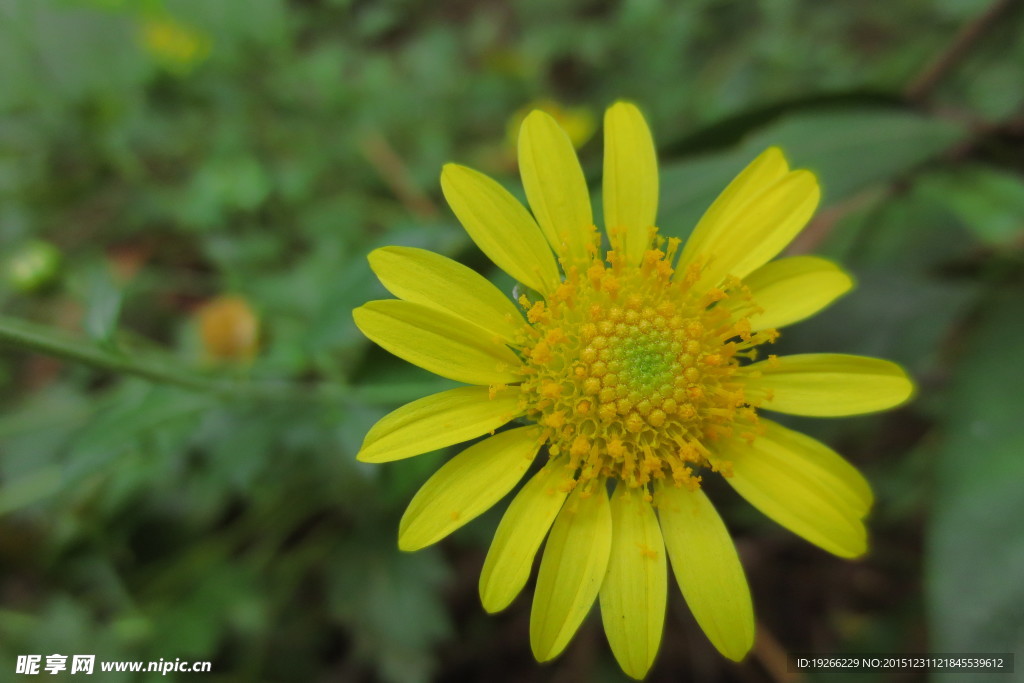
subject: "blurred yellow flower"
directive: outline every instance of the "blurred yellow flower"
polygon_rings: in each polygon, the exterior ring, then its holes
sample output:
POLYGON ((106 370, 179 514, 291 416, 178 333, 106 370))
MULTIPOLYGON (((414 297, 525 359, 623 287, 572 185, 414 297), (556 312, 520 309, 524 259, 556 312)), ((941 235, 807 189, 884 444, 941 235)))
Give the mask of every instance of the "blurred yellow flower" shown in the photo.
POLYGON ((539 110, 548 114, 555 120, 568 136, 574 146, 577 150, 592 137, 596 129, 596 117, 593 111, 585 107, 565 107, 553 100, 547 99, 541 99, 532 102, 516 111, 509 120, 507 128, 507 143, 514 149, 517 144, 517 140, 523 121, 532 111, 539 110))
POLYGON ((168 16, 158 16, 144 19, 140 27, 140 36, 142 44, 147 51, 165 66, 174 71, 185 72, 189 70, 208 56, 211 48, 211 39, 198 29, 178 21, 168 16))
POLYGON ((237 296, 225 295, 214 298, 203 305, 196 314, 204 350, 210 359, 218 361, 248 361, 254 358, 259 346, 259 320, 249 304, 244 298, 237 296))
POLYGON ((760 416, 761 410, 812 416, 852 415, 887 409, 906 401, 914 388, 901 367, 886 361, 836 353, 757 358, 760 346, 777 338, 777 328, 813 315, 850 289, 853 280, 835 264, 811 255, 774 259, 807 223, 820 200, 817 179, 807 170, 792 170, 778 148, 767 149, 729 184, 700 220, 686 244, 659 237, 656 223, 658 176, 655 148, 643 116, 633 104, 618 102, 606 111, 603 203, 608 251, 593 223, 589 194, 570 138, 551 115, 537 110, 524 117, 518 139, 519 167, 532 215, 497 182, 464 166, 445 165, 441 188, 454 213, 483 253, 525 287, 517 306, 475 271, 437 254, 414 248, 386 247, 370 254, 371 267, 397 300, 371 301, 353 312, 363 334, 401 358, 467 385, 415 401, 385 416, 368 432, 358 458, 368 462, 389 462, 492 433, 455 457, 423 484, 400 522, 399 547, 412 551, 436 542, 491 507, 514 488, 545 447, 547 456, 508 506, 485 560, 479 584, 483 607, 491 613, 507 607, 527 582, 535 556, 547 537, 533 600, 529 638, 535 657, 543 662, 560 654, 598 598, 607 639, 622 669, 633 678, 645 677, 659 648, 665 615, 669 564, 694 616, 713 645, 728 658, 740 661, 753 645, 754 621, 748 584, 727 529, 700 485, 715 472, 770 518, 835 555, 855 558, 868 548, 863 520, 873 501, 868 483, 853 467, 822 443, 760 416), (493 433, 511 420, 520 426, 493 433))

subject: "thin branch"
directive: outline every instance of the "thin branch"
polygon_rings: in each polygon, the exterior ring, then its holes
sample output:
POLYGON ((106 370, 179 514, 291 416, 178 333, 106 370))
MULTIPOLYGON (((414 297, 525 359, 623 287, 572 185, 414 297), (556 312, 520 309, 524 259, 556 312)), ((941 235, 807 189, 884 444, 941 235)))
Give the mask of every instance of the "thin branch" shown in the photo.
POLYGON ((828 237, 837 223, 852 213, 856 212, 878 200, 882 193, 876 188, 869 188, 822 210, 798 236, 790 243, 785 252, 789 256, 812 253, 816 251, 828 237))
POLYGON ((904 94, 907 100, 919 104, 927 101, 935 88, 970 52, 985 36, 993 28, 1012 10, 1021 6, 1022 0, 997 0, 988 9, 973 20, 964 25, 945 49, 936 56, 911 82, 906 88, 904 94))
POLYGON ((380 177, 389 187, 396 197, 411 213, 419 218, 429 219, 438 216, 438 209, 427 194, 416 183, 403 160, 383 136, 375 131, 370 131, 363 138, 361 149, 365 157, 377 172, 380 177))
POLYGON ((755 631, 756 635, 752 653, 755 658, 759 661, 768 673, 772 680, 778 683, 798 683, 804 679, 801 673, 789 672, 787 654, 778 641, 763 623, 758 622, 755 631))

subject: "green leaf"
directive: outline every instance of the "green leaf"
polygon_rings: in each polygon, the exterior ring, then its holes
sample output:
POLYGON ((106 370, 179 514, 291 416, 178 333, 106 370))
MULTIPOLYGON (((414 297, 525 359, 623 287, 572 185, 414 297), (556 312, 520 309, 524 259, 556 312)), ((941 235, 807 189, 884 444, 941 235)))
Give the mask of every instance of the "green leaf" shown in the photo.
POLYGON ((29 474, 14 480, 7 481, 4 487, 0 489, 0 516, 29 505, 39 500, 52 496, 60 489, 61 479, 61 468, 51 465, 40 468, 29 474))
POLYGON ((664 234, 685 237, 705 210, 733 176, 767 147, 774 145, 782 147, 792 167, 809 168, 816 173, 822 185, 826 204, 834 204, 876 184, 891 182, 955 142, 966 132, 956 124, 892 108, 863 107, 849 109, 800 112, 785 116, 756 131, 734 148, 706 156, 663 165, 661 173, 661 201, 659 221, 664 234))
POLYGON ((966 341, 966 349, 955 375, 935 468, 934 505, 930 521, 926 564, 931 646, 935 652, 1020 652, 1024 643, 1024 537, 1021 533, 1024 507, 1021 484, 1024 479, 1024 432, 1021 428, 1020 388, 1024 383, 1024 366, 1007 349, 1024 337, 1024 317, 1020 313, 1019 293, 1007 291, 993 300, 966 341))
POLYGON ((792 166, 809 168, 817 174, 823 186, 827 202, 834 203, 876 183, 889 182, 937 154, 966 134, 966 130, 957 124, 908 112, 884 108, 866 108, 796 114, 786 118, 753 136, 742 146, 751 158, 767 146, 778 145, 785 151, 792 166))
POLYGON ((92 340, 103 343, 111 343, 116 332, 123 301, 123 291, 114 280, 109 265, 102 261, 95 261, 86 266, 82 275, 82 287, 85 298, 85 311, 83 319, 83 328, 92 340))
POLYGON ((329 605, 332 613, 350 627, 357 658, 375 661, 382 681, 412 683, 430 680, 436 664, 435 654, 437 643, 449 635, 451 627, 443 601, 443 586, 450 572, 435 549, 414 553, 395 553, 392 538, 385 539, 354 538, 339 545, 330 570, 329 605))
POLYGON ((850 212, 836 223, 821 246, 820 252, 855 269, 877 269, 900 273, 913 273, 934 278, 935 274, 951 263, 959 261, 976 246, 976 240, 946 207, 933 201, 917 188, 917 183, 908 191, 879 196, 879 200, 850 212))
POLYGON ((947 207, 977 239, 987 245, 999 248, 1024 246, 1024 180, 1018 175, 979 165, 972 165, 948 169, 931 174, 919 180, 917 190, 932 203, 947 207))
POLYGON ((159 633, 160 647, 171 650, 183 657, 201 659, 212 651, 227 622, 242 601, 256 594, 259 587, 249 567, 222 564, 205 568, 202 581, 197 583, 192 590, 183 595, 170 597, 165 604, 159 604, 152 612, 154 625, 159 633))
POLYGON ((138 55, 133 23, 128 16, 93 11, 77 7, 60 7, 48 2, 21 2, 4 2, 0 14, 0 70, 0 111, 11 110, 28 105, 45 110, 57 110, 72 106, 88 94, 133 89, 149 75, 149 67, 138 55))
MULTIPOLYGON (((783 355, 798 353, 839 352, 883 358, 899 363, 919 382, 933 373, 943 371, 946 361, 940 354, 942 344, 962 322, 978 297, 978 286, 970 283, 950 283, 900 271, 875 269, 852 272, 859 286, 821 313, 790 328, 784 328, 778 342, 765 352, 783 355)), ((915 398, 915 404, 927 404, 932 397, 929 391, 915 398)), ((815 421, 824 425, 845 427, 846 421, 815 421)))
POLYGON ((113 392, 107 395, 88 424, 75 434, 64 471, 66 482, 70 484, 101 470, 127 453, 140 452, 153 456, 154 445, 146 441, 160 434, 173 435, 180 442, 186 440, 186 436, 202 414, 214 402, 209 396, 137 381, 126 381, 113 392))

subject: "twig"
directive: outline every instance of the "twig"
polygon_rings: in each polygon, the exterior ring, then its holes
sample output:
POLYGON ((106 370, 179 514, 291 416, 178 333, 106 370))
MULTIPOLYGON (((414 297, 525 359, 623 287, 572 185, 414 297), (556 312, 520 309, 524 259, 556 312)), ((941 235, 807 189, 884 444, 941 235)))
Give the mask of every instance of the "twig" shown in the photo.
POLYGON ((839 221, 848 215, 870 204, 878 199, 880 193, 874 187, 858 193, 844 200, 821 211, 811 222, 793 241, 786 250, 787 255, 797 255, 815 252, 828 236, 839 221))
POLYGON ((988 9, 973 20, 964 25, 948 46, 933 59, 907 86, 904 93, 905 98, 911 102, 921 104, 925 102, 939 83, 979 42, 992 27, 1010 11, 1021 4, 1021 0, 997 0, 988 9))
POLYGON ((405 163, 383 136, 373 130, 364 135, 361 148, 366 158, 402 204, 417 217, 426 219, 436 217, 439 213, 437 208, 431 200, 414 181, 405 163))
POLYGON ((787 655, 782 647, 763 623, 758 622, 756 628, 756 636, 753 648, 752 654, 762 665, 774 681, 781 683, 798 683, 804 679, 800 673, 789 672, 788 668, 787 655))

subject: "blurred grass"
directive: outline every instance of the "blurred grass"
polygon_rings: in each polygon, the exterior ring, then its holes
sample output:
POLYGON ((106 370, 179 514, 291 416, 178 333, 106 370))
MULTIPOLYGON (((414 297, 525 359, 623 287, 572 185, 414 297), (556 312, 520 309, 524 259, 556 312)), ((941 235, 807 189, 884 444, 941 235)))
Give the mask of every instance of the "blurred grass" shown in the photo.
MULTIPOLYGON (((682 237, 728 179, 764 146, 776 144, 822 177, 826 204, 793 249, 838 257, 859 278, 859 289, 824 314, 785 331, 779 350, 867 353, 904 362, 921 384, 917 402, 891 415, 799 424, 829 442, 865 471, 879 494, 869 558, 848 564, 808 547, 717 490, 749 573, 763 637, 749 661, 736 668, 713 653, 676 595, 670 606, 666 637, 651 680, 776 680, 779 652, 1024 651, 1018 576, 1024 574, 1024 538, 1019 530, 1017 395, 1024 268, 1024 50, 1020 4, 1004 13, 923 92, 906 93, 992 5, 974 0, 916 0, 895 5, 809 2, 523 2, 95 0, 0 0, 0 301, 5 316, 105 357, 164 363, 175 372, 239 390, 197 393, 6 347, 0 365, 0 670, 11 672, 18 653, 96 653, 99 659, 209 658, 216 680, 619 680, 599 630, 590 623, 559 662, 540 668, 529 656, 526 596, 497 618, 481 613, 475 582, 497 513, 486 516, 437 548, 410 555, 395 550, 396 520, 444 452, 377 468, 353 460, 368 425, 397 404, 448 385, 369 346, 350 321, 352 307, 385 295, 365 264, 368 250, 387 243, 423 246, 487 267, 441 202, 436 176, 453 159, 497 176, 520 193, 506 131, 511 116, 529 102, 551 100, 599 115, 616 98, 634 99, 648 115, 662 151, 661 230, 682 237), (245 298, 261 322, 260 350, 251 363, 213 368, 203 354, 197 314, 204 302, 225 293, 245 298)), ((580 151, 595 189, 599 189, 600 133, 580 151)))

